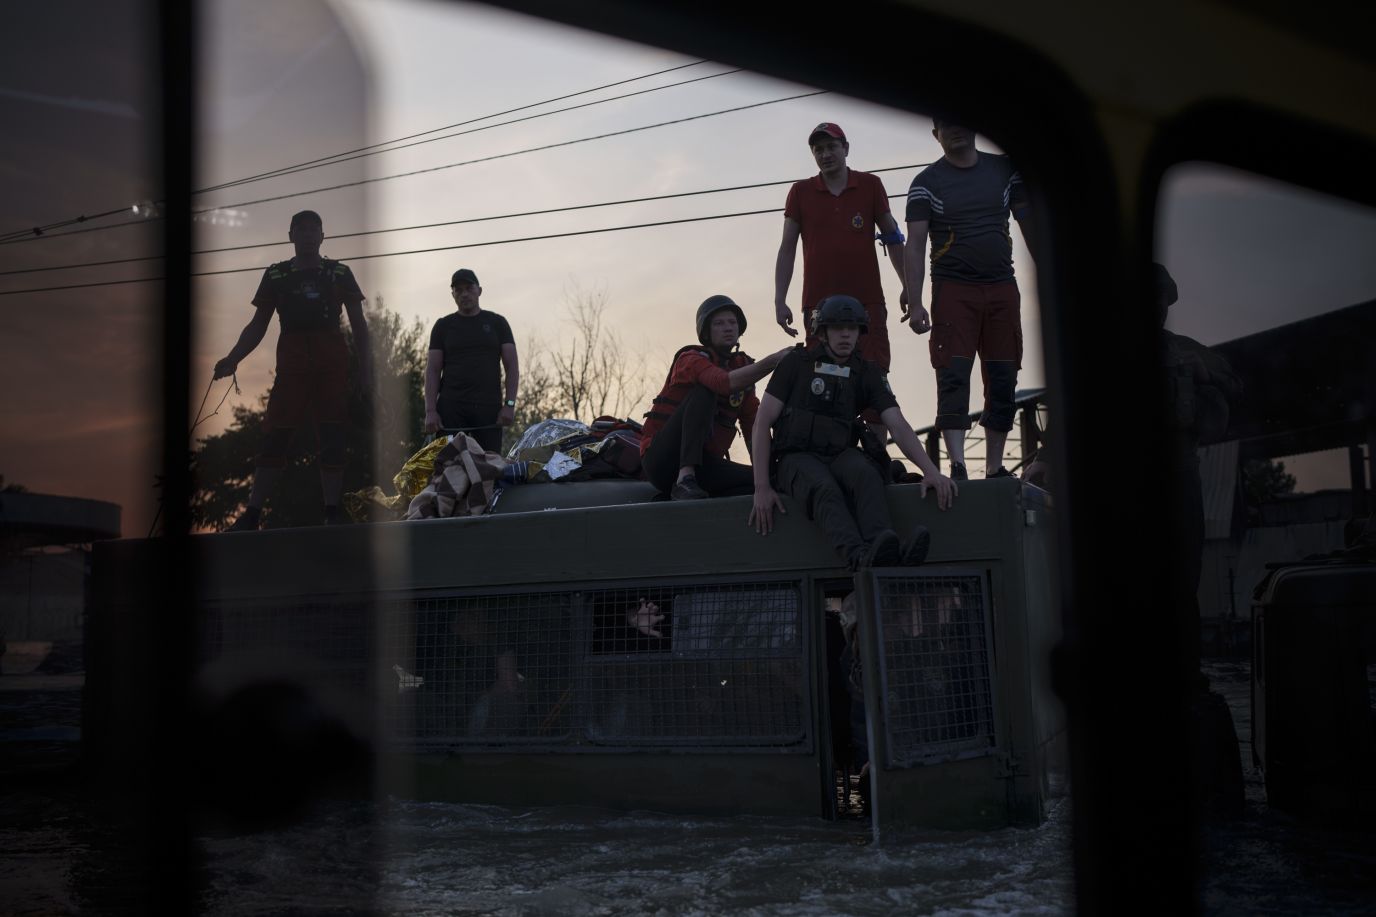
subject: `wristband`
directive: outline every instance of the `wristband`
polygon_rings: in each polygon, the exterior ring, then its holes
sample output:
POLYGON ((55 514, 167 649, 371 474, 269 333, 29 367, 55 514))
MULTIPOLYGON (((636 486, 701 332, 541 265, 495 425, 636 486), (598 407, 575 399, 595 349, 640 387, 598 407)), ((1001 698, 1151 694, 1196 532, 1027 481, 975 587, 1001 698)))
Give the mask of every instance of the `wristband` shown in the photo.
POLYGON ((504 406, 514 408, 516 404, 515 400, 511 399, 506 399, 504 402, 504 406))

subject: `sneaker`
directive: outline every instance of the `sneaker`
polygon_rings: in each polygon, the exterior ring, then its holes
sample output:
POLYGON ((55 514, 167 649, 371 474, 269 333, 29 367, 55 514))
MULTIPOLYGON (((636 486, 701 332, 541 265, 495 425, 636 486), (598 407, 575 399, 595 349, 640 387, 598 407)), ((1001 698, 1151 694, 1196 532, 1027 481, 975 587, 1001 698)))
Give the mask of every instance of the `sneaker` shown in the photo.
POLYGON ((1006 477, 1013 477, 1013 473, 1001 465, 999 468, 992 472, 986 472, 986 479, 990 479, 1006 477))
POLYGON ((255 531, 260 528, 261 514, 261 509, 249 505, 238 518, 223 531, 230 532, 255 531))
POLYGON ((963 481, 968 480, 968 474, 965 465, 959 462, 952 462, 951 467, 950 478, 954 481, 963 481))
POLYGON ((704 499, 710 496, 698 483, 694 475, 688 475, 675 484, 670 493, 670 499, 676 501, 683 500, 704 499))
POLYGON ((898 536, 891 530, 884 530, 876 536, 866 549, 860 560, 859 567, 888 567, 897 566, 901 563, 902 551, 898 536))
POLYGON ((901 548, 901 564, 905 566, 916 566, 924 563, 930 548, 931 539, 929 529, 922 525, 916 525, 901 548))

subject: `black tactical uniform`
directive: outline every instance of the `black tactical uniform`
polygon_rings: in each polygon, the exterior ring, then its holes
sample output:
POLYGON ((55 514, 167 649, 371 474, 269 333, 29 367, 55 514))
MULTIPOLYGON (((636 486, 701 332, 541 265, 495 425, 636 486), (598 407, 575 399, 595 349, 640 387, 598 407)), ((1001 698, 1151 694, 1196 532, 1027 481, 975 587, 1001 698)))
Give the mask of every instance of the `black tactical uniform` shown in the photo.
POLYGON ((773 454, 778 488, 805 506, 808 517, 821 524, 832 544, 853 568, 860 566, 867 548, 879 534, 893 529, 881 474, 876 463, 857 447, 860 432, 859 413, 869 407, 879 413, 898 405, 879 367, 854 355, 838 366, 822 344, 813 350, 798 349, 786 356, 776 369, 766 390, 785 405, 773 429, 773 454))

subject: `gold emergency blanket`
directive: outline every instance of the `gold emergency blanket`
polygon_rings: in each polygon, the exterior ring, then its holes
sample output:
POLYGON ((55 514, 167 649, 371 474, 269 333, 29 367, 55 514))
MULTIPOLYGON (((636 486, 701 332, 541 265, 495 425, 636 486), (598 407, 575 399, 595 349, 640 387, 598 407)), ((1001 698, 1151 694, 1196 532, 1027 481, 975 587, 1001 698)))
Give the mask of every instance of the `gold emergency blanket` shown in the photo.
POLYGON ((395 496, 389 496, 377 485, 343 495, 343 507, 354 522, 363 522, 379 516, 389 519, 400 518, 416 494, 426 487, 434 472, 436 458, 450 440, 450 436, 440 435, 411 456, 393 478, 394 487, 397 492, 395 496))

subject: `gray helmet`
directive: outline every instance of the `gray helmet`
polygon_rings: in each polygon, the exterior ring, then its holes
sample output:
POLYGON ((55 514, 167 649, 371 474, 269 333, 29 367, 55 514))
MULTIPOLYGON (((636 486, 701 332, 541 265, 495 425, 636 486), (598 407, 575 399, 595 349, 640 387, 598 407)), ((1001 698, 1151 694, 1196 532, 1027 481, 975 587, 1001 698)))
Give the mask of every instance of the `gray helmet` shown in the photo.
POLYGON ((746 329, 747 323, 746 317, 741 307, 726 295, 719 294, 708 297, 697 309, 696 322, 698 338, 701 344, 705 346, 710 346, 710 340, 709 327, 712 316, 724 309, 730 309, 734 311, 738 320, 738 336, 743 335, 746 329))
POLYGON ((863 305, 854 297, 842 294, 828 296, 823 299, 813 316, 813 333, 820 333, 822 329, 830 325, 855 324, 865 333, 868 329, 868 315, 863 305))

